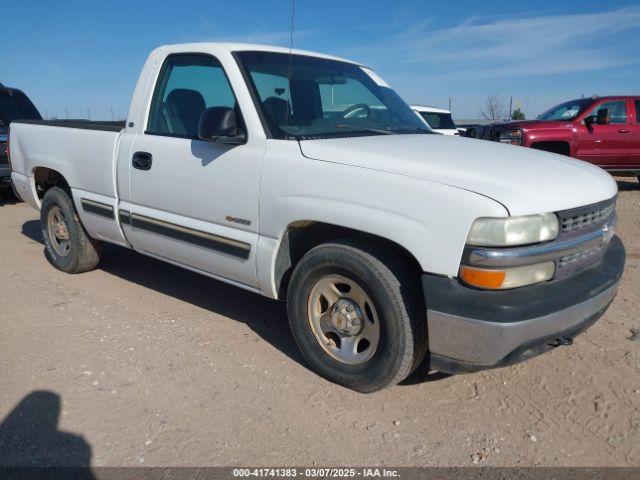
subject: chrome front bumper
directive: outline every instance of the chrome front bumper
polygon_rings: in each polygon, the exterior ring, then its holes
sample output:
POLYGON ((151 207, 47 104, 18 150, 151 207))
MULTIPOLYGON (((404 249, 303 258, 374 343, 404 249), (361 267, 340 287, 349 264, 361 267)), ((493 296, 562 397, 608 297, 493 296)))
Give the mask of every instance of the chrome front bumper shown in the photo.
POLYGON ((486 291, 469 288, 462 285, 455 279, 423 274, 423 285, 427 308, 428 335, 432 369, 450 373, 466 372, 509 365, 526 359, 564 343, 570 343, 572 338, 595 322, 606 310, 615 295, 625 262, 625 252, 621 241, 615 236, 609 243, 600 262, 568 278, 505 291, 486 291))

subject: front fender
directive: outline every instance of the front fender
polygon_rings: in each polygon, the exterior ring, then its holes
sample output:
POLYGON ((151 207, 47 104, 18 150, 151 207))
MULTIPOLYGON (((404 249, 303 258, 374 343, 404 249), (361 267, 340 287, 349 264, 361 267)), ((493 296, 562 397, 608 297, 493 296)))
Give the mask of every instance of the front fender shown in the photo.
POLYGON ((268 267, 265 262, 257 266, 259 270, 269 268, 272 272, 278 245, 290 225, 302 221, 315 221, 348 228, 385 238, 403 247, 415 257, 424 272, 452 276, 457 274, 468 231, 475 218, 486 216, 502 217, 509 215, 504 206, 492 199, 466 190, 420 179, 353 166, 284 155, 266 153, 263 171, 260 213, 260 231, 273 245, 268 267))

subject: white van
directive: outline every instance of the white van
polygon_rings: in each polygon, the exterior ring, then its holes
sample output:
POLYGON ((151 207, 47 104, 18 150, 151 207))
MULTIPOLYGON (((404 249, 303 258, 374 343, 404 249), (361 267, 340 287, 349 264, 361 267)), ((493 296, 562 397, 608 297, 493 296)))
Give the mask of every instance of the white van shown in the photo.
POLYGON ((426 124, 434 131, 446 135, 460 135, 460 134, 451 116, 451 112, 447 110, 429 106, 411 105, 411 107, 426 124))

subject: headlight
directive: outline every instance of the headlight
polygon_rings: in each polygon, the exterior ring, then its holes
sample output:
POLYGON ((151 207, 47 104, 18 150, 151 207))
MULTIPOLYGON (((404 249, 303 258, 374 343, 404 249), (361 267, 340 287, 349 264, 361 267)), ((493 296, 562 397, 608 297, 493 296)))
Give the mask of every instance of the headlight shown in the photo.
POLYGON ((558 235, 559 227, 557 216, 551 212, 545 214, 516 217, 494 218, 480 218, 474 221, 467 238, 467 244, 477 246, 495 246, 493 247, 523 245, 537 243, 552 240, 558 235))
POLYGON ((500 269, 487 269, 465 266, 464 264, 460 269, 460 278, 466 283, 472 286, 480 288, 493 290, 514 288, 537 283, 549 280, 554 276, 555 270, 555 263, 551 261, 530 265, 500 269))
POLYGON ((521 145, 522 141, 522 134, 523 134, 522 130, 505 130, 501 131, 496 132, 498 142, 505 143, 515 145, 521 145))

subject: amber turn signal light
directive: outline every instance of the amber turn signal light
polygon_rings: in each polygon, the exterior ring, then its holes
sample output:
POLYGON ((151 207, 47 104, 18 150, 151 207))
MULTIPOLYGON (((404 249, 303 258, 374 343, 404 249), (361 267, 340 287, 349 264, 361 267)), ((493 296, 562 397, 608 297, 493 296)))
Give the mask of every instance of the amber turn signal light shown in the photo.
POLYGON ((491 289, 500 289, 503 283, 506 275, 505 271, 493 270, 476 269, 471 267, 463 266, 460 270, 460 275, 463 281, 469 285, 480 288, 491 289))

